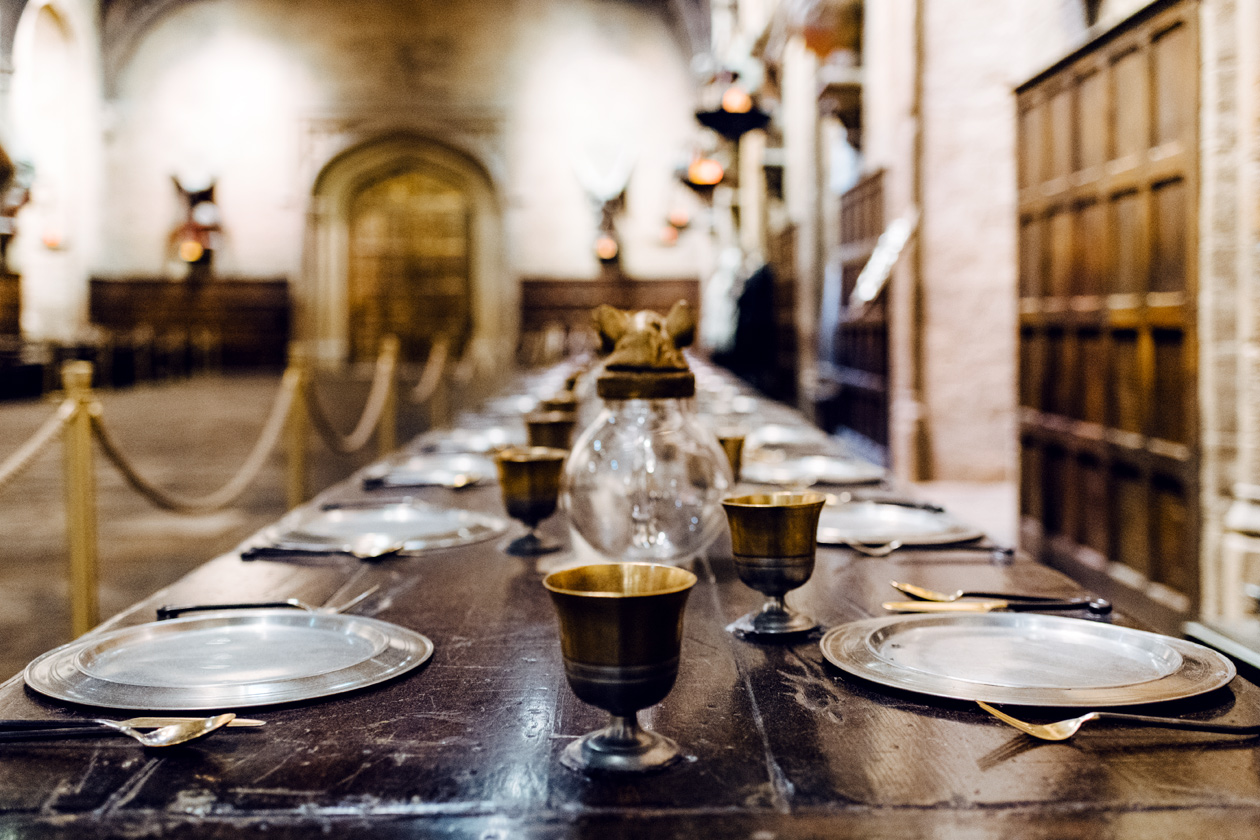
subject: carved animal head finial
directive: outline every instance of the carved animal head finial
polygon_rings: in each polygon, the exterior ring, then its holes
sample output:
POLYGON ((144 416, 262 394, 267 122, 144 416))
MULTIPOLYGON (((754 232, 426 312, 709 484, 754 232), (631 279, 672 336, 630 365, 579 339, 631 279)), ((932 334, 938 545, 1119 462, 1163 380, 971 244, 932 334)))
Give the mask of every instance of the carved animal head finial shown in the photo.
POLYGON ((593 313, 604 351, 610 353, 604 369, 615 371, 688 371, 688 365, 680 349, 692 343, 695 331, 695 318, 686 301, 677 301, 665 317, 650 310, 632 312, 618 309, 606 304, 600 305, 593 313))

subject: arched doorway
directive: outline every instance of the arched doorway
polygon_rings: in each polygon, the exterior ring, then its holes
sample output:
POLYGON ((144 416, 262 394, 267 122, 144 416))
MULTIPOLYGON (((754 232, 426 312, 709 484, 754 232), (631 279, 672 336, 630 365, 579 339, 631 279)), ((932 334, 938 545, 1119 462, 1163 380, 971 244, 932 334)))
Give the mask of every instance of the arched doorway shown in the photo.
POLYGON ((422 359, 434 342, 444 336, 457 351, 467 342, 472 326, 472 291, 470 269, 470 197, 457 186, 421 169, 391 175, 365 188, 351 200, 349 219, 349 269, 348 286, 350 358, 353 362, 373 359, 384 334, 398 335, 404 359, 422 359))
POLYGON ((295 288, 296 336, 313 344, 324 361, 366 360, 375 357, 380 337, 391 332, 400 336, 405 361, 423 361, 437 335, 449 337, 456 351, 474 339, 505 343, 514 342, 518 325, 519 290, 504 279, 500 210, 493 184, 484 169, 470 156, 428 138, 402 133, 364 142, 333 158, 317 176, 312 196, 305 277, 295 288))

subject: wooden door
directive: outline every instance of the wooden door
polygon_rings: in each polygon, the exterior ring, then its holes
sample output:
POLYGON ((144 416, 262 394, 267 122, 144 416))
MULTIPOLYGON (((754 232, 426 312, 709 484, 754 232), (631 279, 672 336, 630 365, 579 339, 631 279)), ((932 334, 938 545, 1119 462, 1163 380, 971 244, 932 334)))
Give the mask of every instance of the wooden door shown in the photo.
POLYGON ((1196 303, 1198 51, 1196 2, 1157 3, 1018 89, 1021 511, 1027 545, 1050 561, 1103 571, 1178 613, 1196 602, 1199 584, 1196 303))
POLYGON ((382 336, 392 333, 399 337, 404 360, 423 361, 434 338, 446 335, 458 351, 471 331, 472 296, 470 274, 470 199, 461 191, 423 172, 410 171, 376 182, 359 193, 351 203, 349 302, 351 359, 360 361, 375 359, 382 336))

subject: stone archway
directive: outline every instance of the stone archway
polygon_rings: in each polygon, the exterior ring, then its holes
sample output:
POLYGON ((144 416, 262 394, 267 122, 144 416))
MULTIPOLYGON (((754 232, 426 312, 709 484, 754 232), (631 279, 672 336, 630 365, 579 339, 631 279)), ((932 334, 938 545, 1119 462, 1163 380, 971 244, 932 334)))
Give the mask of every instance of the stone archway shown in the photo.
POLYGON ((502 253, 501 212, 493 185, 484 169, 468 155, 420 135, 397 134, 363 142, 333 158, 316 177, 308 226, 308 249, 304 281, 294 288, 297 337, 313 344, 321 361, 334 362, 371 358, 377 337, 391 331, 400 334, 406 359, 422 360, 434 335, 447 333, 458 345, 477 339, 507 343, 516 337, 520 292, 506 280, 502 253))

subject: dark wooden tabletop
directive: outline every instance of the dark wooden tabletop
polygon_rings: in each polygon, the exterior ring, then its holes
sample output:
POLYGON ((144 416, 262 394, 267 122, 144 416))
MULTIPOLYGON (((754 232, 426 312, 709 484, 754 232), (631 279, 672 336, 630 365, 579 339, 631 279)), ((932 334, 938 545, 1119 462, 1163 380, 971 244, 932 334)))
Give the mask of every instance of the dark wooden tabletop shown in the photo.
MULTIPOLYGON (((341 837, 750 837, 1200 837, 1260 838, 1260 741, 1254 738, 1099 725, 1062 744, 1036 741, 991 718, 973 705, 884 689, 847 675, 822 658, 817 634, 790 644, 754 644, 729 634, 724 626, 761 602, 735 575, 722 540, 695 569, 700 579, 688 602, 680 675, 667 700, 642 714, 644 724, 679 741, 688 759, 656 775, 588 778, 561 766, 557 755, 572 739, 605 723, 606 714, 577 700, 565 683, 553 610, 541 583, 540 562, 506 556, 499 541, 370 563, 334 557, 295 562, 222 556, 111 622, 110 627, 150 621, 158 604, 297 597, 312 603, 343 600, 376 583, 381 588, 356 611, 416 630, 433 639, 437 652, 423 667, 384 685, 308 703, 248 710, 268 723, 262 729, 229 729, 180 748, 148 750, 119 737, 0 744, 0 837, 310 835, 341 837)), ((989 555, 942 550, 900 551, 885 560, 822 547, 814 578, 789 599, 829 626, 883 613, 879 603, 897 596, 887 581, 904 579, 938 589, 993 588, 1076 595, 1076 586, 1055 572, 1026 560, 995 562, 989 555)), ((1210 695, 1155 707, 1160 712, 1260 723, 1260 689, 1241 677, 1210 695)), ((58 718, 121 714, 59 704, 27 689, 18 677, 0 686, 0 718, 58 718)), ((497 486, 424 492, 429 501, 502 513, 497 486)), ((364 495, 352 481, 323 498, 364 495)), ((557 515, 543 527, 563 539, 567 524, 557 515)))

